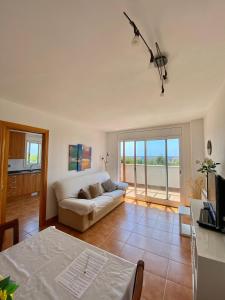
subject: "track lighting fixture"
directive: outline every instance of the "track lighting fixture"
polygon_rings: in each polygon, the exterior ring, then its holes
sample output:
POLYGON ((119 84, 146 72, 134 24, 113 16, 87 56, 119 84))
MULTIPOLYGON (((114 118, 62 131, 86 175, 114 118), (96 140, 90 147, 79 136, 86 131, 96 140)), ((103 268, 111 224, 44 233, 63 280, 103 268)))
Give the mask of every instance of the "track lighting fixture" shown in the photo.
POLYGON ((129 17, 126 13, 125 11, 124 14, 129 21, 130 25, 133 27, 134 33, 134 37, 132 42, 135 43, 141 38, 148 50, 150 55, 150 63, 154 63, 154 66, 157 67, 159 75, 161 82, 161 93, 164 94, 164 82, 165 82, 167 78, 167 74, 166 65, 168 61, 167 57, 161 53, 161 51, 157 42, 155 43, 156 49, 156 53, 155 57, 152 50, 144 38, 136 25, 129 17))

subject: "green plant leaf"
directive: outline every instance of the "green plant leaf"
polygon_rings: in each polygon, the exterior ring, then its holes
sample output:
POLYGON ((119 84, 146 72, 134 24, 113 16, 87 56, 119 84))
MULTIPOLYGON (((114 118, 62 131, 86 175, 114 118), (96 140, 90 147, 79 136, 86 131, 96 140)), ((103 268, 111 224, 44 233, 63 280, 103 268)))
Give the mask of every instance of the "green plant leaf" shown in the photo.
POLYGON ((19 286, 19 284, 18 286, 15 282, 11 281, 7 286, 5 289, 6 290, 8 294, 13 294, 19 286))
POLYGON ((2 289, 2 290, 9 284, 10 280, 10 276, 7 277, 0 281, 0 289, 2 289))

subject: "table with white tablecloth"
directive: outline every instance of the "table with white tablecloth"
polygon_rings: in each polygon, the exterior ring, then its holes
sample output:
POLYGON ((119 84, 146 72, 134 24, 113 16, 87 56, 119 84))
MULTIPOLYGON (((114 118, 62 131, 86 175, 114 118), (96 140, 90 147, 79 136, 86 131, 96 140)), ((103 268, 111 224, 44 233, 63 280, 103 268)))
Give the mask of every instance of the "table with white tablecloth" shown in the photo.
POLYGON ((123 259, 71 236, 58 230, 53 227, 49 227, 36 235, 0 253, 0 274, 4 276, 10 275, 12 279, 18 283, 19 287, 15 294, 15 300, 28 299, 44 300, 51 299, 78 299, 70 293, 56 282, 56 277, 62 272, 85 250, 89 249, 107 258, 107 262, 92 283, 80 298, 82 300, 132 300, 132 295, 136 269, 136 265, 123 259))

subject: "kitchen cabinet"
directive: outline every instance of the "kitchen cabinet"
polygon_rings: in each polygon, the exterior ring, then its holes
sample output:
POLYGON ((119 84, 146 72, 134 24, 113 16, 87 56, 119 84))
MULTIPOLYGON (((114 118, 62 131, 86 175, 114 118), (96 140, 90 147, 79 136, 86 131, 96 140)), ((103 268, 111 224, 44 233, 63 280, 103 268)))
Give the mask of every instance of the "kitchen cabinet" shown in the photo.
POLYGON ((34 173, 36 174, 31 174, 31 187, 32 193, 35 192, 40 192, 41 182, 41 174, 39 173, 34 173))
POLYGON ((8 177, 7 194, 8 198, 16 197, 31 194, 35 192, 40 192, 41 186, 41 174, 40 172, 37 172, 33 173, 29 173, 21 174, 9 175, 8 177))
POLYGON ((7 196, 9 197, 13 197, 16 196, 16 176, 8 176, 7 192, 7 196))
POLYGON ((30 194, 35 192, 39 192, 40 191, 40 187, 41 175, 40 173, 30 173, 26 174, 23 174, 23 186, 22 193, 23 195, 30 194))
POLYGON ((25 157, 25 133, 22 132, 10 131, 9 140, 9 159, 24 159, 25 157))

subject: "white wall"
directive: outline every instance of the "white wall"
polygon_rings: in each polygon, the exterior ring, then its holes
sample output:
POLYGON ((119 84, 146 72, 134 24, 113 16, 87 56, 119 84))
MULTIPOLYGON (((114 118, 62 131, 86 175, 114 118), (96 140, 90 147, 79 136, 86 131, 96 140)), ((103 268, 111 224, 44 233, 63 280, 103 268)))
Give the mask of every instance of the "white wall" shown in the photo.
POLYGON ((144 139, 165 138, 180 137, 181 163, 181 171, 182 171, 180 180, 181 188, 181 200, 183 203, 187 203, 192 175, 192 171, 194 167, 192 159, 198 157, 201 159, 202 155, 201 150, 197 151, 197 149, 203 149, 203 130, 200 130, 202 122, 202 120, 198 120, 192 124, 192 129, 195 130, 196 128, 196 136, 192 131, 192 139, 191 136, 190 123, 177 124, 177 125, 164 126, 155 128, 149 128, 134 130, 115 132, 111 132, 107 133, 107 150, 110 154, 110 159, 107 168, 111 176, 114 180, 118 180, 119 176, 119 142, 122 140, 130 140, 135 139, 139 140, 144 139), (195 143, 195 145, 191 144, 195 143))
POLYGON ((208 157, 206 146, 207 141, 210 140, 212 141, 212 154, 210 157, 215 161, 221 163, 217 168, 219 174, 225 177, 225 91, 218 96, 216 101, 212 103, 205 117, 204 122, 205 147, 205 155, 208 157))
POLYGON ((204 149, 204 120, 202 119, 197 119, 199 120, 194 120, 190 122, 190 129, 191 149, 191 166, 192 178, 195 179, 200 174, 196 171, 199 167, 200 166, 196 164, 197 159, 198 160, 202 161, 203 160, 205 156, 204 149))
POLYGON ((103 168, 103 164, 100 158, 100 156, 105 154, 105 133, 93 129, 85 125, 85 116, 84 119, 84 123, 73 122, 58 118, 56 116, 28 108, 28 107, 20 105, 1 99, 0 100, 0 119, 6 121, 29 125, 42 128, 49 130, 49 154, 48 177, 48 187, 47 210, 47 218, 51 218, 57 214, 57 206, 55 197, 51 187, 52 183, 63 178, 79 174, 75 171, 68 171, 68 145, 80 143, 85 144, 92 147, 92 168, 84 172, 92 172, 103 168))

